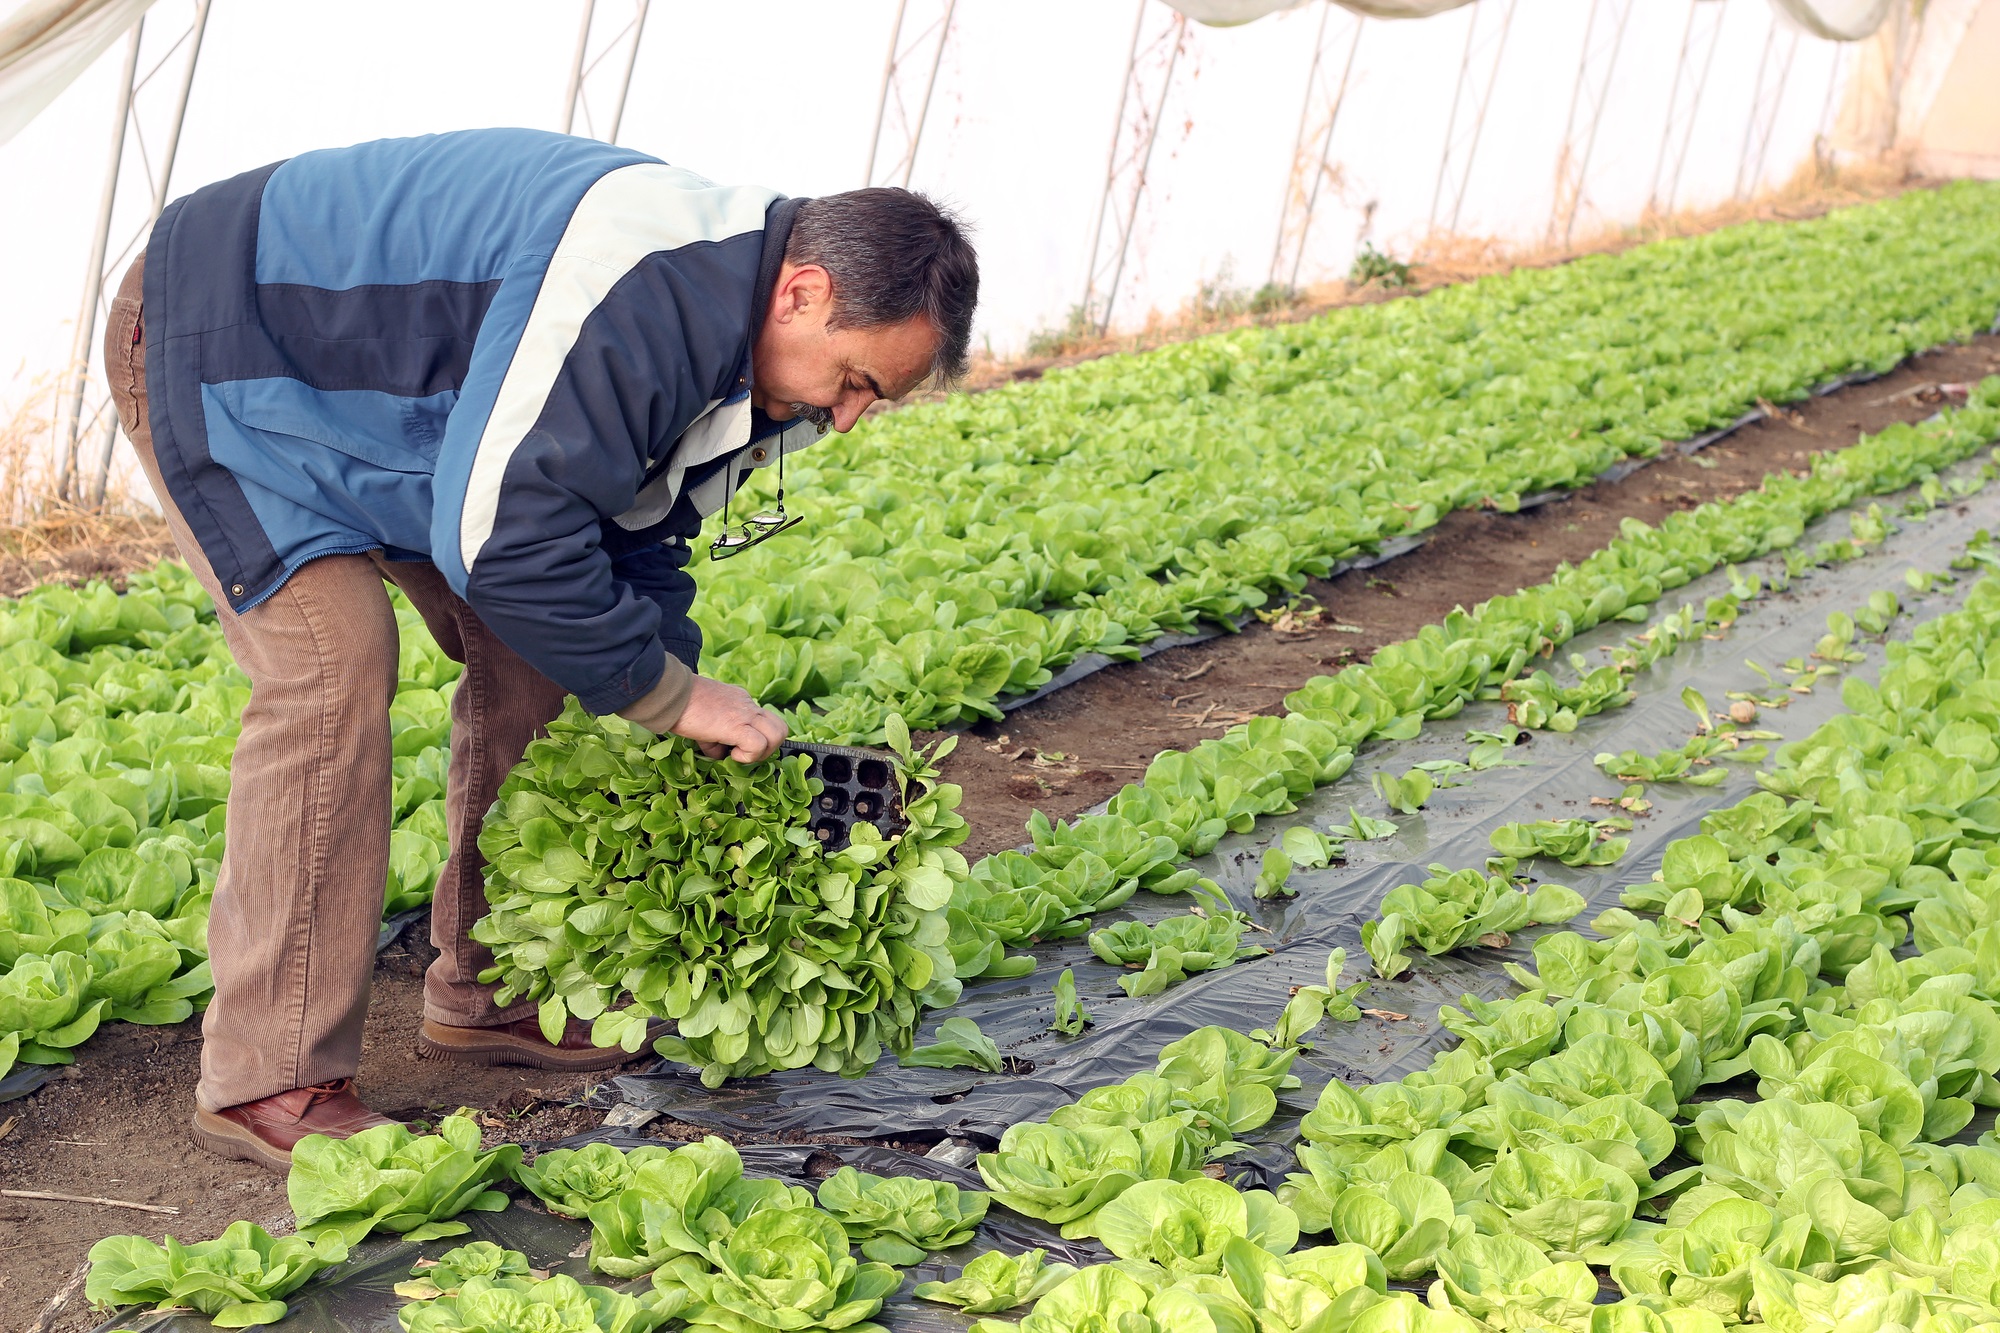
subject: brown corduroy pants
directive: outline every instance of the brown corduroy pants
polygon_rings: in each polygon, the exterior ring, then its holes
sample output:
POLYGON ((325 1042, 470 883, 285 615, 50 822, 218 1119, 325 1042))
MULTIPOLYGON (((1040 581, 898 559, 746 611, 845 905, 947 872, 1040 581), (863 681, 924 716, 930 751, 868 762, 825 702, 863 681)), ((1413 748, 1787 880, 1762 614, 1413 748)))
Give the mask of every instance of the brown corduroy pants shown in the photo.
POLYGON ((493 960, 466 932, 486 911, 477 833, 506 773, 562 706, 564 693, 494 636, 430 563, 388 562, 378 553, 326 556, 304 564, 269 599, 239 616, 226 603, 215 575, 161 479, 148 422, 142 307, 143 254, 127 273, 109 314, 104 357, 113 401, 183 557, 214 600, 225 640, 252 685, 232 766, 226 844, 208 931, 216 994, 206 1014, 198 1103, 211 1111, 356 1074, 387 872, 392 784, 389 708, 398 677, 398 631, 384 579, 402 588, 446 653, 465 667, 453 700, 447 810, 452 852, 437 881, 431 942, 441 951, 424 978, 425 1017, 462 1027, 498 1025, 531 1013, 531 1003, 499 1009, 476 975, 493 960))

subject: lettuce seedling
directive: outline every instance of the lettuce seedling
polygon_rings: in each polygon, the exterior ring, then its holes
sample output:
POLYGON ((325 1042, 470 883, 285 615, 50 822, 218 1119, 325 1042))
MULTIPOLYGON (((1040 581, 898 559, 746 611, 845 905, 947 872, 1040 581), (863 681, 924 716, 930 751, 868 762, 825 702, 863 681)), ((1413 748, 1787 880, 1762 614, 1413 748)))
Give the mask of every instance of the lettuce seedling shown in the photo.
POLYGON ((1338 841, 1374 841, 1394 836, 1398 830, 1394 822, 1361 815, 1350 805, 1349 821, 1345 824, 1337 824, 1330 827, 1328 836, 1338 841))
POLYGON ((1054 989, 1055 1017, 1052 1023, 1052 1030, 1064 1036, 1078 1036, 1092 1021, 1090 1014, 1081 1001, 1076 988, 1073 969, 1066 968, 1057 979, 1054 989))
POLYGON ((1119 980, 1122 989, 1135 998, 1156 994, 1190 974, 1226 967, 1239 960, 1269 952, 1260 946, 1241 946, 1242 935, 1251 925, 1249 916, 1235 911, 1212 911, 1170 917, 1151 925, 1129 919, 1090 933, 1090 949, 1105 962, 1135 971, 1119 980))
POLYGON ((110 998, 90 998, 92 975, 88 961, 77 953, 60 952, 50 956, 22 955, 0 979, 0 1076, 18 1060, 32 1064, 69 1064, 75 1059, 71 1050, 92 1035, 112 1003, 110 998))
POLYGON ((1370 984, 1365 978, 1344 988, 1340 983, 1346 960, 1345 948, 1336 948, 1329 953, 1325 968, 1325 984, 1296 986, 1273 1028, 1253 1031, 1249 1036, 1273 1048, 1310 1048, 1306 1039, 1323 1021, 1354 1022, 1362 1016, 1357 1000, 1370 984))
POLYGON ((1451 1192, 1434 1177, 1404 1170, 1384 1180, 1356 1180, 1330 1199, 1328 1216, 1332 1233, 1342 1242, 1364 1245, 1379 1255, 1391 1280, 1408 1280, 1432 1269, 1438 1250, 1453 1236, 1455 1215, 1451 1192))
POLYGON ((1201 1161, 1187 1139, 1185 1120, 1171 1117, 1149 1121, 1131 1128, 1110 1125, 1072 1129, 1042 1122, 1020 1122, 1006 1128, 997 1151, 980 1155, 977 1168, 998 1202, 1021 1214, 1059 1225, 1066 1240, 1094 1234, 1097 1210, 1130 1186, 1146 1179, 1192 1179, 1201 1161))
POLYGON ((0 968, 10 969, 25 955, 48 956, 63 952, 82 955, 86 950, 93 915, 82 908, 50 907, 32 884, 20 879, 0 876, 0 968))
POLYGON ((1545 1249, 1558 1259, 1576 1259, 1592 1247, 1617 1237, 1631 1221, 1638 1203, 1638 1190, 1630 1175, 1579 1147, 1551 1142, 1529 1149, 1503 1149, 1495 1160, 1480 1202, 1467 1205, 1466 1214, 1479 1229, 1489 1234, 1516 1234, 1545 1249))
POLYGON ((1431 1286, 1430 1302, 1434 1308, 1452 1310, 1502 1329, 1562 1328, 1591 1322, 1599 1281, 1584 1262, 1574 1260, 1552 1263, 1545 1252, 1526 1239, 1510 1235, 1467 1235, 1438 1251, 1436 1266, 1440 1278, 1431 1286))
POLYGON ((413 1300, 431 1300, 444 1295, 456 1295, 469 1278, 544 1278, 548 1274, 534 1272, 524 1254, 486 1241, 474 1241, 453 1249, 435 1259, 419 1259, 410 1270, 411 1280, 395 1283, 394 1290, 397 1295, 413 1300))
POLYGON ((1610 865, 1621 859, 1631 839, 1613 836, 1614 831, 1630 829, 1630 820, 1593 821, 1580 819, 1564 819, 1504 824, 1489 834, 1491 844, 1500 856, 1517 860, 1540 856, 1556 860, 1569 867, 1610 865))
POLYGON ((943 1020, 938 1029, 939 1041, 927 1046, 918 1047, 898 1057, 898 1063, 906 1067, 952 1068, 971 1067, 994 1073, 1003 1072, 1004 1063, 996 1044, 970 1019, 954 1017, 943 1020))
POLYGON ((1385 980, 1393 980, 1409 968, 1411 961, 1409 956, 1401 952, 1407 937, 1407 926, 1401 914, 1391 912, 1376 920, 1363 923, 1360 929, 1361 941, 1373 964, 1377 975, 1385 980))
MULTIPOLYGON (((1295 896, 1296 890, 1291 889, 1288 882, 1295 866, 1293 859, 1277 845, 1264 849, 1254 888, 1254 897, 1261 900, 1295 896)), ((1290 832, 1311 832, 1311 830, 1291 830, 1290 832)))
POLYGON ((1307 826, 1295 825, 1285 829, 1281 835, 1278 846, 1295 867, 1309 869, 1322 868, 1344 858, 1344 847, 1339 839, 1322 834, 1307 826))
POLYGON ((1392 810, 1405 814, 1414 814, 1426 804, 1435 789, 1435 782, 1430 774, 1420 769, 1411 769, 1399 778, 1384 772, 1377 772, 1372 779, 1376 791, 1392 810))

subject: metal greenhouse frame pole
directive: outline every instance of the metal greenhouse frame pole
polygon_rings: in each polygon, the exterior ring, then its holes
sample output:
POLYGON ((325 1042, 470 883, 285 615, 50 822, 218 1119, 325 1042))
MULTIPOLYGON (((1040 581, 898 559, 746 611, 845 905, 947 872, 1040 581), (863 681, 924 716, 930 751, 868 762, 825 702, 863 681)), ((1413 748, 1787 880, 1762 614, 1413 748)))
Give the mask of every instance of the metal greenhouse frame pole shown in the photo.
POLYGON ((1671 213, 1715 54, 1725 10, 1722 0, 1690 0, 1688 16, 1669 97, 1648 203, 1649 211, 1671 213))
POLYGON ((1762 180, 1771 136, 1782 105, 1786 86, 1801 34, 1796 28, 1790 30, 1778 63, 1775 81, 1770 78, 1774 51, 1778 49, 1781 25, 1775 10, 1772 15, 1753 93, 1751 112, 1746 123, 1734 198, 1741 200, 1752 197, 1762 180))
POLYGON ((1092 227, 1092 241, 1081 308, 1100 337, 1108 331, 1119 285, 1148 182, 1150 164, 1165 104, 1187 35, 1187 17, 1176 11, 1168 25, 1144 48, 1145 62, 1141 63, 1143 33, 1150 0, 1139 0, 1104 182, 1092 227), (1164 67, 1156 76, 1153 69, 1164 48, 1164 67), (1137 120, 1127 122, 1127 107, 1135 109, 1137 120), (1155 76, 1158 81, 1156 90, 1145 85, 1155 76), (1126 202, 1121 213, 1118 202, 1121 194, 1126 202), (1114 233, 1107 247, 1106 229, 1114 233))
POLYGON ((1635 0, 1594 0, 1587 22, 1562 145, 1557 164, 1556 183, 1548 240, 1566 247, 1571 243, 1576 219, 1582 204, 1587 173, 1635 0))
POLYGON ((1454 92, 1429 220, 1430 229, 1437 231, 1442 213, 1444 231, 1453 232, 1458 226, 1476 153, 1516 7, 1516 0, 1486 0, 1466 8, 1469 18, 1465 46, 1454 92), (1490 23, 1486 16, 1496 10, 1499 16, 1490 23))
POLYGON ((1295 138, 1295 145, 1281 208, 1268 279, 1270 284, 1296 289, 1319 195, 1331 167, 1330 150, 1360 44, 1365 18, 1355 13, 1345 56, 1340 62, 1339 81, 1329 90, 1322 75, 1332 67, 1333 50, 1341 35, 1329 40, 1330 17, 1335 6, 1328 2, 1321 7, 1321 16, 1295 138), (1315 155, 1307 151, 1309 126, 1316 127, 1315 106, 1326 123, 1315 155), (1291 248, 1289 263, 1285 262, 1288 242, 1291 248))
MULTIPOLYGON (((597 42, 595 56, 591 52, 599 11, 598 0, 585 0, 580 27, 565 93, 560 129, 563 134, 575 133, 580 112, 584 134, 615 145, 619 136, 638 53, 649 14, 650 0, 630 0, 630 16, 623 26, 597 42), (604 134, 598 135, 591 102, 609 96, 610 104, 609 123, 604 134)), ((608 18, 604 26, 609 29, 617 20, 608 18)))
POLYGON ((153 22, 154 38, 170 37, 158 58, 142 70, 148 19, 142 16, 130 29, 116 97, 116 118, 75 330, 59 443, 57 495, 73 503, 96 506, 103 502, 119 425, 106 393, 92 383, 91 366, 98 323, 108 310, 111 286, 143 245, 166 201, 209 12, 211 0, 191 0, 186 22, 177 28, 153 22), (120 183, 128 164, 142 173, 147 206, 144 215, 117 252, 111 249, 120 183), (162 75, 172 98, 153 129, 160 139, 157 162, 148 144, 146 107, 139 100, 162 75), (86 473, 84 440, 93 433, 100 441, 86 473))
POLYGON ((1828 83, 1813 144, 1813 149, 1816 165, 1823 172, 1831 168, 1832 162, 1829 140, 1837 107, 1837 95, 1843 85, 1843 75, 1846 70, 1848 49, 1846 44, 1836 45, 1830 65, 1828 83))
POLYGON ((953 30, 956 0, 916 0, 932 11, 929 21, 920 27, 907 22, 910 0, 899 0, 889 43, 863 186, 893 185, 908 189, 944 54, 953 30), (885 131, 901 149, 890 156, 883 153, 885 131), (907 44, 902 39, 906 26, 917 28, 907 44), (910 102, 916 102, 915 116, 910 115, 910 102), (908 85, 921 81, 921 92, 908 85), (887 163, 878 175, 877 163, 887 163))

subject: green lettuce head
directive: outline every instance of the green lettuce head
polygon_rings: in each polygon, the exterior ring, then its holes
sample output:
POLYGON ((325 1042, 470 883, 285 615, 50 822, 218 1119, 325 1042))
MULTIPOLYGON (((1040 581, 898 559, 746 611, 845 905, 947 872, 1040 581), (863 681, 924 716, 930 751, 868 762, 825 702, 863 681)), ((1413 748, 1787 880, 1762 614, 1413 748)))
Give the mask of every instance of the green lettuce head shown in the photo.
POLYGON ((1219 1181, 1200 1178, 1186 1181, 1153 1180, 1137 1183, 1103 1206, 1097 1216, 1097 1234, 1114 1254, 1122 1259, 1153 1264, 1173 1275, 1218 1272, 1224 1246, 1230 1238, 1244 1238, 1276 1254, 1285 1254, 1297 1244, 1299 1231, 1297 1217, 1265 1190, 1241 1192, 1219 1181))
POLYGON ((848 1236, 840 1223, 819 1209, 774 1207, 757 1211, 701 1256, 683 1255, 654 1272, 654 1285, 659 1292, 687 1294, 679 1313, 692 1329, 712 1329, 722 1333, 789 1333, 806 1330, 875 1329, 868 1320, 900 1283, 900 1275, 887 1263, 859 1263, 850 1256, 848 1236))
POLYGON ((999 1313, 1034 1301, 1078 1270, 1066 1263, 1046 1263, 1046 1250, 1036 1248, 1016 1257, 992 1250, 970 1259, 957 1278, 949 1282, 933 1281, 917 1285, 912 1294, 919 1299, 954 1305, 972 1314, 999 1313))
POLYGON ((320 1271, 347 1258, 348 1246, 338 1234, 310 1240, 300 1236, 274 1238, 250 1221, 236 1221, 215 1240, 185 1246, 170 1236, 158 1245, 138 1236, 111 1236, 92 1246, 85 1293, 92 1302, 103 1306, 148 1305, 197 1309, 219 1328, 238 1328, 275 1323, 288 1313, 283 1298, 320 1271))
POLYGON ((907 1177, 880 1177, 845 1166, 819 1185, 818 1204, 843 1224, 850 1239, 860 1245, 864 1255, 873 1260, 907 1266, 921 1263, 931 1251, 950 1249, 968 1242, 985 1216, 989 1201, 988 1196, 947 1183, 907 1177))
POLYGON ((1022 1122, 1006 1129, 997 1152, 980 1155, 977 1167, 997 1200, 1015 1211, 1059 1225, 1065 1238, 1074 1239, 1093 1234, 1098 1209, 1141 1180, 1189 1179, 1197 1174, 1198 1160, 1189 1158, 1181 1120, 1164 1118, 1129 1128, 1108 1126, 1071 1129, 1045 1123, 1022 1122))
POLYGON ((469 1276, 455 1294, 402 1306, 396 1313, 405 1333, 653 1333, 675 1313, 673 1301, 645 1300, 603 1287, 582 1284, 559 1273, 541 1281, 517 1277, 469 1276))
POLYGON ((295 1146, 286 1191, 303 1236, 338 1235, 350 1246, 377 1229, 418 1240, 467 1232, 467 1224, 450 1220, 463 1210, 500 1211, 507 1206, 507 1197, 490 1186, 505 1179, 521 1159, 521 1148, 511 1143, 482 1153, 478 1125, 465 1114, 444 1118, 435 1135, 415 1135, 400 1125, 379 1126, 340 1140, 309 1134, 295 1146))

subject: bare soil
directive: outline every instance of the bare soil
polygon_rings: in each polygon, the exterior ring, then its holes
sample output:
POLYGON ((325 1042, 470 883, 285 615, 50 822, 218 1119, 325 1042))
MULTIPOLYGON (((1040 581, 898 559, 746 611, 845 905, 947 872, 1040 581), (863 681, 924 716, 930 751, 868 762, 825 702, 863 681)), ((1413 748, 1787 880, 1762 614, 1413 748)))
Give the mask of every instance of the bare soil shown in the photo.
MULTIPOLYGON (((1452 609, 1534 584, 1605 545, 1626 516, 1657 522, 1671 512, 1755 489, 1770 472, 1802 469, 1816 452, 1843 447, 1891 423, 1926 418, 1944 399, 1936 388, 2000 372, 2000 337, 1919 355, 1888 377, 1803 404, 1735 433, 1692 458, 1671 455, 1616 483, 1593 485, 1528 513, 1452 513, 1419 550, 1368 571, 1312 582, 1307 591, 1322 610, 1318 623, 1291 631, 1265 626, 1111 668, 965 736, 945 772, 965 789, 971 855, 1019 844, 1029 811, 1072 816, 1111 796, 1161 750, 1187 747, 1251 715, 1281 713, 1284 693, 1440 619, 1452 609)), ((281 1179, 246 1164, 217 1159, 193 1147, 186 1134, 199 1053, 198 1021, 161 1029, 112 1024, 85 1047, 79 1064, 33 1095, 0 1106, 0 1185, 179 1207, 174 1217, 103 1206, 0 1198, 0 1328, 77 1333, 96 1323, 78 1294, 51 1323, 37 1320, 99 1237, 128 1232, 206 1239, 240 1216, 282 1231, 290 1222, 281 1179)), ((419 1062, 411 1045, 421 1006, 421 975, 431 956, 421 921, 380 959, 358 1084, 369 1104, 395 1116, 426 1120, 472 1105, 493 1137, 542 1143, 597 1126, 603 1116, 582 1103, 602 1078, 419 1062)), ((114 577, 151 562, 152 552, 99 551, 72 556, 76 571, 114 577)), ((663 1119, 644 1131, 662 1140, 696 1137, 693 1128, 663 1119)))

